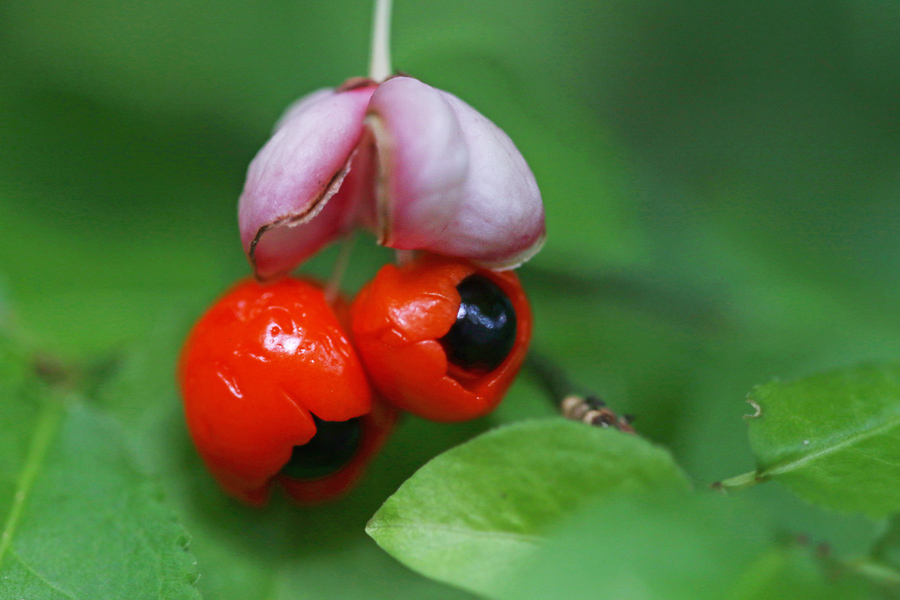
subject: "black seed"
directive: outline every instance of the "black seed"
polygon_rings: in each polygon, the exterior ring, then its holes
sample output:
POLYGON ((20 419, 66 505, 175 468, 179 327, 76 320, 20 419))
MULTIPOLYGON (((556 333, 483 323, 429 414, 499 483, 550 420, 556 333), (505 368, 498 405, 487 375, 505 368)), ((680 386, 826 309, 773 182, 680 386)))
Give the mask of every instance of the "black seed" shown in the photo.
POLYGON ((500 287, 485 276, 474 274, 463 280, 457 287, 462 300, 457 316, 457 320, 446 335, 439 340, 443 346, 450 362, 467 370, 488 372, 497 368, 507 357, 515 344, 517 327, 515 311, 509 298, 500 287))
POLYGON ((294 479, 315 479, 335 473, 349 463, 359 449, 362 435, 360 418, 353 418, 346 421, 324 421, 313 415, 317 430, 313 438, 306 444, 294 447, 289 461, 281 470, 281 474, 294 479))

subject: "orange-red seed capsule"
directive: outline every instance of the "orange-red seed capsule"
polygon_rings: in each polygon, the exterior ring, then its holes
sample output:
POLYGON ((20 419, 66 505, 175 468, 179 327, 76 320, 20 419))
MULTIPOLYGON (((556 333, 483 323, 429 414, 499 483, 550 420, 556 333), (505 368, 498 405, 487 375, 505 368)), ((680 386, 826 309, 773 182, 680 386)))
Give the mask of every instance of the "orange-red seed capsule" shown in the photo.
POLYGON ((372 394, 356 352, 320 288, 310 282, 287 278, 265 286, 249 279, 238 283, 212 306, 195 325, 184 346, 179 365, 179 375, 188 428, 201 457, 225 491, 247 503, 257 505, 266 503, 270 483, 277 479, 303 503, 323 501, 340 494, 353 483, 390 428, 391 416, 380 409, 374 415, 372 394), (310 481, 285 480, 277 474, 290 459, 295 446, 303 446, 317 433, 313 415, 323 421, 345 421, 361 416, 362 438, 357 455, 338 473, 310 480, 331 483, 304 488, 310 481))
POLYGON ((462 421, 485 415, 495 408, 512 383, 526 356, 532 328, 531 312, 523 289, 514 273, 493 271, 477 267, 467 261, 423 254, 413 262, 402 267, 387 265, 358 294, 351 308, 351 328, 355 344, 373 385, 385 399, 402 409, 435 421, 462 421), (515 313, 515 337, 508 355, 492 370, 485 372, 451 363, 444 345, 451 329, 457 321, 462 301, 458 287, 464 280, 476 274, 490 281, 506 295, 515 313))

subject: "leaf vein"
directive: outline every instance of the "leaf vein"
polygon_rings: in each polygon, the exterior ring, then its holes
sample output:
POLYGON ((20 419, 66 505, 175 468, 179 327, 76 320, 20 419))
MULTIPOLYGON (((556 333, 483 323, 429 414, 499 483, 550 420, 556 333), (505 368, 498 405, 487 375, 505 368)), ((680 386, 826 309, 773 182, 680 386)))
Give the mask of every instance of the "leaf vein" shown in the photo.
POLYGON ((25 569, 48 587, 57 592, 72 600, 79 600, 79 598, 70 592, 61 588, 50 580, 27 562, 14 550, 10 550, 11 556, 25 569))
POLYGON ((63 404, 54 402, 48 402, 41 411, 22 470, 16 484, 12 503, 0 536, 0 564, 2 564, 6 554, 10 549, 13 537, 18 526, 23 510, 49 446, 61 420, 63 404))
POLYGON ((760 472, 760 477, 769 477, 787 473, 800 468, 812 462, 871 438, 885 433, 900 426, 900 415, 880 425, 852 434, 843 440, 833 445, 826 446, 820 450, 807 454, 795 460, 776 466, 765 469, 760 472))
MULTIPOLYGON (((162 563, 163 559, 161 553, 154 548, 147 536, 145 528, 137 526, 134 530, 140 543, 155 559, 155 570, 157 574, 156 580, 157 582, 157 596, 160 600, 164 600, 163 593, 163 576, 164 572, 162 563)), ((116 523, 119 530, 125 532, 129 531, 128 527, 122 523, 116 523)))
POLYGON ((887 460, 869 452, 866 452, 858 448, 849 448, 848 451, 852 452, 870 460, 881 463, 894 468, 900 466, 898 463, 887 460))

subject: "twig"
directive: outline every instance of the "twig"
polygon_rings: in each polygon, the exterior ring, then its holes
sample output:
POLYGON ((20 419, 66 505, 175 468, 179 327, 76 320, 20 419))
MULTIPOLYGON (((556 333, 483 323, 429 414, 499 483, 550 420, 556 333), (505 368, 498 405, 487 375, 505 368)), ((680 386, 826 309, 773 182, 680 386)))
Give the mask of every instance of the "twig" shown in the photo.
POLYGON ((600 427, 612 427, 624 432, 634 434, 635 431, 631 425, 633 418, 629 415, 618 415, 596 394, 590 392, 572 382, 562 368, 546 356, 532 350, 527 356, 525 364, 526 369, 531 372, 548 394, 555 406, 565 418, 600 427))

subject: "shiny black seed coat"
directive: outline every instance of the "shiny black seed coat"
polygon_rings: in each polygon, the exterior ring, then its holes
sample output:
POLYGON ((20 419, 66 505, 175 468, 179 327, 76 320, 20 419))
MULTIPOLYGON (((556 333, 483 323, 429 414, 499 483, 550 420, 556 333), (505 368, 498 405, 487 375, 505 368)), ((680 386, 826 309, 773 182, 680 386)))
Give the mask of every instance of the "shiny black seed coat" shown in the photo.
POLYGON ((511 352, 516 340, 517 325, 515 311, 509 298, 503 290, 487 277, 479 274, 473 274, 462 281, 457 287, 462 300, 455 323, 446 335, 440 339, 450 362, 469 371, 489 372, 497 368, 511 352))
POLYGON ((313 438, 304 445, 294 447, 289 461, 281 470, 281 474, 294 479, 314 479, 324 477, 338 471, 350 462, 360 447, 362 432, 360 418, 353 418, 346 421, 324 421, 313 415, 317 430, 313 438))

